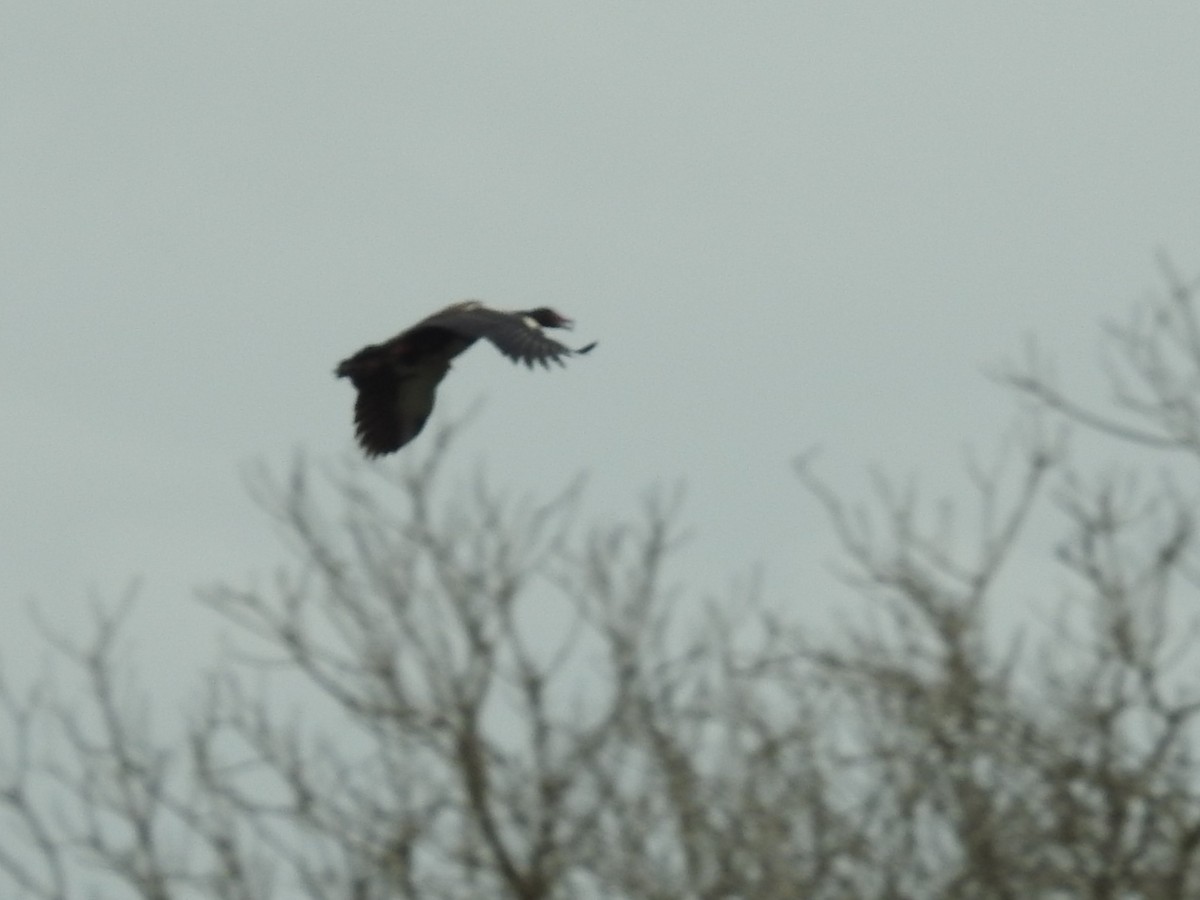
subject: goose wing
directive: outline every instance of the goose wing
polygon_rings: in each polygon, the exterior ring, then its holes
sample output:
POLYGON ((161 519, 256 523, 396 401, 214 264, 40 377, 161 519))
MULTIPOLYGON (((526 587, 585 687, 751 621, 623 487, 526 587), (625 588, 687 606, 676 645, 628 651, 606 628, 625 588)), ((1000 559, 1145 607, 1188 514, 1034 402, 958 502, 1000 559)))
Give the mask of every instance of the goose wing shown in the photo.
POLYGON ((390 367, 378 367, 356 379, 355 428, 357 439, 367 456, 379 456, 396 451, 418 435, 428 418, 433 406, 439 377, 431 377, 430 373, 419 372, 406 374, 390 367))
POLYGON ((551 362, 562 364, 565 357, 589 351, 594 344, 577 350, 570 348, 548 336, 537 323, 521 314, 490 309, 475 301, 450 307, 432 316, 415 326, 413 332, 422 329, 446 329, 471 340, 486 338, 506 356, 515 362, 523 362, 530 367, 537 363, 548 368, 551 362))

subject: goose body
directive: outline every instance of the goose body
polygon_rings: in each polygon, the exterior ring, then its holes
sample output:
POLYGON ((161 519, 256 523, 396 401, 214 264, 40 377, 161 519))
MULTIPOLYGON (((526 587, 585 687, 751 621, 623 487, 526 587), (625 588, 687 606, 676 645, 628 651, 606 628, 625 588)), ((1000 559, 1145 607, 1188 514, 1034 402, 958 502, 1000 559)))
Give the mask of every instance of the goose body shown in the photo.
POLYGON ((549 308, 510 312, 491 309, 474 300, 448 306, 383 343, 367 346, 338 364, 334 374, 350 379, 356 390, 355 425, 357 438, 366 455, 374 457, 396 451, 420 433, 434 405, 437 387, 451 367, 451 361, 483 337, 514 362, 523 362, 531 369, 536 362, 547 369, 552 361, 562 365, 566 357, 589 352, 596 344, 573 350, 546 335, 542 328, 571 328, 571 320, 549 308))

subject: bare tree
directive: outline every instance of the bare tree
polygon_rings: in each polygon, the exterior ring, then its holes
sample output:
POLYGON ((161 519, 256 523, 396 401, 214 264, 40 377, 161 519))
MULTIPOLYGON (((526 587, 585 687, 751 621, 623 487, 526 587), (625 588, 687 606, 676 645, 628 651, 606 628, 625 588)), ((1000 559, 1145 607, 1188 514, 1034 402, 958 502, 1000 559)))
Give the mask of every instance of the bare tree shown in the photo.
POLYGON ((92 635, 75 641, 44 631, 65 666, 22 691, 0 681, 0 893, 26 898, 431 898, 1176 898, 1200 895, 1200 684, 1194 674, 1195 498, 1187 462, 1199 449, 1200 351, 1192 286, 1171 275, 1168 294, 1128 325, 1113 329, 1114 410, 1083 404, 1056 387, 1039 355, 1001 373, 1035 407, 990 464, 970 462, 971 495, 935 505, 880 475, 869 503, 849 503, 801 459, 796 470, 842 542, 842 571, 862 600, 832 638, 816 640, 799 615, 771 611, 752 584, 719 600, 674 572, 675 551, 685 539, 678 492, 652 493, 627 523, 583 526, 579 484, 547 499, 510 498, 481 477, 455 485, 443 470, 448 432, 407 468, 317 467, 299 460, 283 480, 258 471, 251 489, 295 555, 269 588, 219 585, 201 597, 232 628, 232 646, 181 721, 156 728, 123 631, 130 604, 96 605, 92 635), (1031 556, 1054 559, 1069 588, 1036 587, 1042 613, 1012 629, 1001 620, 1031 556), (1140 455, 1092 474, 1065 427, 1151 451, 1190 450, 1162 467, 1140 455))

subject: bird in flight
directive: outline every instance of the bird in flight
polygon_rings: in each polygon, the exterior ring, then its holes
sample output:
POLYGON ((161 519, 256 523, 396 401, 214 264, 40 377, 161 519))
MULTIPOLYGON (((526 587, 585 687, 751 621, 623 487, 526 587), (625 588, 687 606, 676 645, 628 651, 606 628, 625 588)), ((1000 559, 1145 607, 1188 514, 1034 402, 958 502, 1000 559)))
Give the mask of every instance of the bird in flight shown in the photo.
POLYGON ((356 389, 355 424, 357 440, 368 457, 384 455, 400 449, 420 433, 432 409, 437 387, 450 368, 452 359, 484 337, 514 362, 523 362, 531 369, 536 362, 547 368, 552 361, 562 365, 565 357, 587 353, 596 346, 595 342, 574 350, 545 335, 543 328, 572 328, 573 321, 546 307, 513 312, 490 309, 476 300, 454 304, 428 317, 382 344, 370 344, 337 365, 335 375, 349 378, 356 389))

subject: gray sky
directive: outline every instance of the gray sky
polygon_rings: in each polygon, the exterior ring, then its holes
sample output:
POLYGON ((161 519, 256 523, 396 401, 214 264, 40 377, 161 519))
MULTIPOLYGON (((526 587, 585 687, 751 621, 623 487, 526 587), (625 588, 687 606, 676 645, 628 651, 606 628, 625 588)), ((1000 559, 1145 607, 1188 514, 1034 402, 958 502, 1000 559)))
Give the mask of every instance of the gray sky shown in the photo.
POLYGON ((474 296, 505 308, 552 304, 578 319, 577 339, 601 341, 597 352, 552 375, 519 371, 486 347, 466 355, 443 386, 433 422, 487 400, 456 452, 454 473, 485 465, 494 482, 519 491, 589 473, 592 511, 622 515, 649 484, 685 479, 696 533, 689 566, 704 581, 765 561, 769 591, 822 583, 830 544, 820 515, 789 474, 788 458, 814 443, 824 447, 823 468, 839 486, 857 493, 868 465, 922 473, 933 488, 969 440, 988 447, 1010 416, 1012 400, 980 374, 1034 332, 1082 380, 1097 346, 1095 324, 1158 287, 1153 254, 1162 248, 1189 274, 1200 270, 1200 6, 1192 4, 476 3, 0 3, 0 571, 1 653, 13 654, 31 600, 54 622, 71 622, 92 589, 109 596, 143 575, 142 615, 171 655, 208 616, 189 601, 197 583, 267 574, 281 555, 238 475, 254 459, 282 468, 299 448, 319 459, 352 453, 351 389, 330 374, 337 360, 451 301, 474 296))

